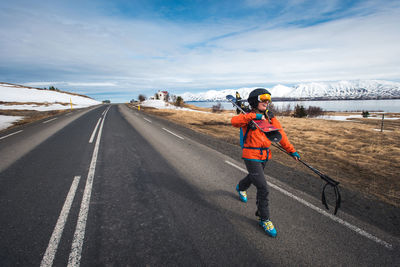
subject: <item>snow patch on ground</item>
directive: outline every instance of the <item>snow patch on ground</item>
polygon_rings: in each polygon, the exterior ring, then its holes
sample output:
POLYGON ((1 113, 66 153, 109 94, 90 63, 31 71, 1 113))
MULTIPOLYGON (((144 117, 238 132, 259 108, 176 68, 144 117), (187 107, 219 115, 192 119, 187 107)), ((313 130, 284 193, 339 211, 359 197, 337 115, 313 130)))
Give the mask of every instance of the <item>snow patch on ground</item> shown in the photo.
POLYGON ((325 115, 316 117, 318 119, 332 120, 339 121, 346 121, 347 119, 356 118, 362 118, 362 116, 360 115, 346 115, 342 116, 336 115, 330 116, 332 115, 325 115))
POLYGON ((10 116, 0 115, 0 130, 2 130, 6 129, 11 126, 16 122, 24 118, 23 116, 10 116))
POLYGON ((158 109, 169 109, 174 110, 191 111, 195 112, 210 113, 208 112, 200 111, 182 107, 178 107, 162 100, 146 100, 142 102, 141 101, 140 106, 147 107, 152 107, 158 109))
MULTIPOLYGON (((391 130, 387 130, 383 129, 383 131, 384 132, 394 132, 391 130)), ((375 131, 381 132, 382 130, 380 129, 372 129, 375 131)))
MULTIPOLYGON (((332 120, 339 121, 346 121, 349 119, 355 118, 358 119, 363 119, 362 115, 340 115, 342 116, 336 115, 325 115, 316 117, 318 119, 332 120)), ((367 118, 370 119, 380 120, 383 118, 379 117, 373 117, 371 116, 367 118)), ((400 118, 386 118, 385 116, 384 120, 397 120, 400 118)))

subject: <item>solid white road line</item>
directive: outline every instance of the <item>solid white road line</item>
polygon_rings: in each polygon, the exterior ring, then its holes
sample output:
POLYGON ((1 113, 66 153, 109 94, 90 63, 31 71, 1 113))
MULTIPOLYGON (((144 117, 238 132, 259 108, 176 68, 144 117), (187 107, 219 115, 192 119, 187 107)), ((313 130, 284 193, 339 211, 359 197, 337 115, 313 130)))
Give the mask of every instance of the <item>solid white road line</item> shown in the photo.
POLYGON ((103 115, 108 112, 108 110, 112 107, 110 106, 112 105, 108 106, 108 108, 103 111, 102 115, 103 115))
POLYGON ((58 118, 54 118, 43 122, 44 124, 55 120, 58 118))
POLYGON ((162 128, 162 129, 175 136, 183 140, 184 140, 184 138, 180 136, 165 128, 162 128))
MULTIPOLYGON (((392 245, 359 228, 323 210, 304 200, 281 188, 274 184, 268 181, 268 185, 286 195, 294 199, 304 205, 323 215, 340 224, 369 239, 389 249, 393 249, 392 245)), ((232 166, 245 173, 249 173, 244 169, 228 161, 224 161, 228 164, 232 166)))
POLYGON ((92 143, 95 136, 95 134, 102 118, 103 117, 100 117, 94 129, 90 138, 89 143, 92 143))
POLYGON ((56 254, 61 237, 67 220, 69 213, 81 176, 75 176, 69 191, 58 219, 54 229, 47 248, 40 265, 41 267, 48 266, 52 266, 54 258, 56 254))
POLYGON ((0 141, 2 139, 4 139, 11 136, 19 133, 23 131, 24 130, 19 130, 19 131, 12 133, 2 137, 0 137, 0 141))
MULTIPOLYGON (((100 117, 94 129, 94 131, 93 131, 89 141, 89 143, 92 143, 94 139, 95 135, 96 132, 102 118, 103 117, 100 117)), ((108 108, 103 111, 102 116, 106 113, 107 113, 111 106, 108 107, 108 108)))
POLYGON ((152 121, 144 117, 142 118, 150 123, 152 123, 152 121))
POLYGON ((101 123, 98 135, 97 136, 96 142, 91 161, 87 178, 81 205, 77 223, 76 227, 69 257, 68 266, 79 266, 80 262, 86 225, 91 195, 96 165, 99 148, 102 132, 103 127, 105 119, 107 112, 106 112, 101 123))

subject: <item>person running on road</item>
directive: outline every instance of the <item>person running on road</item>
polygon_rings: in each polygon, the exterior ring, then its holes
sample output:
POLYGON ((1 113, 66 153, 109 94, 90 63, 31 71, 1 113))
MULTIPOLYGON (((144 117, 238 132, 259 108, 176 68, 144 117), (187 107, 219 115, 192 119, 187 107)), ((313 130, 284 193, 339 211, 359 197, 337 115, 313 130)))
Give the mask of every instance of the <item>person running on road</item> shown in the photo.
POLYGON ((261 130, 251 125, 253 120, 263 120, 268 119, 269 122, 278 129, 282 137, 279 143, 295 160, 301 159, 293 146, 289 141, 279 121, 274 116, 272 112, 267 110, 271 100, 271 95, 269 91, 263 88, 258 88, 249 93, 248 102, 251 107, 251 112, 234 116, 231 120, 232 126, 240 128, 240 142, 242 146, 242 154, 248 173, 248 175, 241 180, 236 187, 239 197, 242 202, 247 202, 247 195, 246 191, 252 184, 256 186, 257 190, 256 202, 257 206, 257 210, 256 215, 260 217, 259 224, 269 236, 274 237, 278 234, 270 218, 268 199, 269 192, 264 175, 264 169, 268 160, 271 158, 271 152, 269 148, 271 146, 271 142, 261 130))

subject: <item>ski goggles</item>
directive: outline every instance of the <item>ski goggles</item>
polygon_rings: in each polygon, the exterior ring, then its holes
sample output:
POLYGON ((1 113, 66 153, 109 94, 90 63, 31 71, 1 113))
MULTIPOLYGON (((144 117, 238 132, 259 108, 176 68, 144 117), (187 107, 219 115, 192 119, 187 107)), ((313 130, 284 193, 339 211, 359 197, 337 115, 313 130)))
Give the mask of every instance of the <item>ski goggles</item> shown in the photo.
POLYGON ((269 94, 261 94, 263 95, 258 95, 258 101, 260 102, 264 102, 266 103, 271 102, 271 95, 269 94))

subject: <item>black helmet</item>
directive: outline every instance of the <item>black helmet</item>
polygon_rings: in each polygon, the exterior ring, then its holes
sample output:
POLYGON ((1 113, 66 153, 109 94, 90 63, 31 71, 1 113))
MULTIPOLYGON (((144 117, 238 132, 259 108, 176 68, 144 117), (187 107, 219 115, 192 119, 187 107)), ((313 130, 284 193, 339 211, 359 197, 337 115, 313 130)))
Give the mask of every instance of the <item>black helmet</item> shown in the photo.
POLYGON ((264 88, 259 88, 255 89, 250 93, 248 98, 248 102, 252 108, 257 108, 259 102, 258 100, 258 96, 260 95, 267 94, 271 95, 271 93, 267 90, 264 88))

